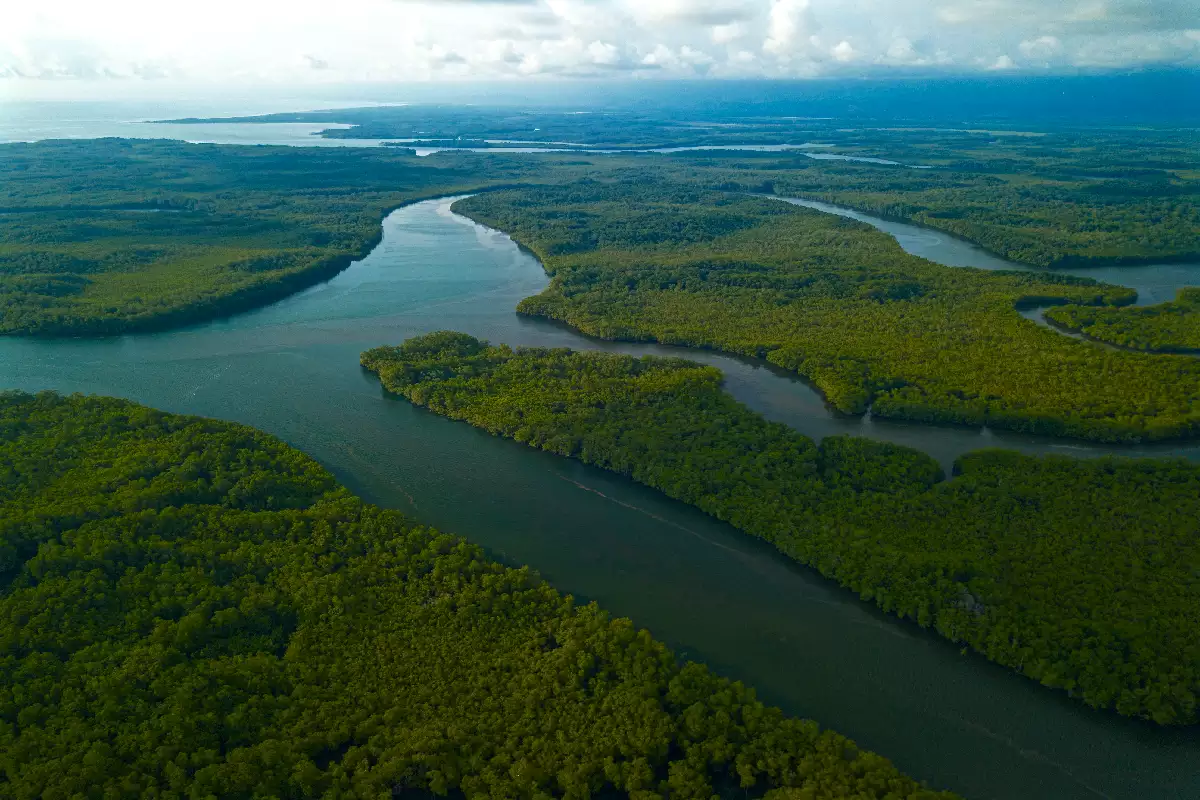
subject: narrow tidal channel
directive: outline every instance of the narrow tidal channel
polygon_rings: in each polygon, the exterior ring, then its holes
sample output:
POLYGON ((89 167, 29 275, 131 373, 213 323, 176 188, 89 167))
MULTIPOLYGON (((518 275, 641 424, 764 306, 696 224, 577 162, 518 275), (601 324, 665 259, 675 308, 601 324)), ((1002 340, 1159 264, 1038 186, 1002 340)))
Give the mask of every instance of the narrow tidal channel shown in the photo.
POLYGON ((696 511, 613 475, 499 439, 384 396, 376 380, 358 368, 359 351, 433 330, 455 328, 495 342, 687 356, 722 368, 730 391, 747 404, 816 438, 842 431, 910 444, 947 461, 978 446, 1007 446, 1028 452, 1178 454, 1200 458, 1200 445, 1109 448, 976 430, 846 418, 830 413, 812 389, 767 367, 703 352, 596 342, 556 325, 516 317, 515 304, 547 284, 539 264, 505 236, 452 214, 449 199, 412 205, 387 217, 383 241, 370 255, 329 282, 258 311, 180 331, 105 339, 0 339, 0 387, 119 395, 167 410, 236 420, 264 429, 317 457, 360 495, 482 544, 499 558, 532 565, 558 588, 627 616, 688 656, 756 687, 765 700, 838 729, 921 779, 976 799, 1200 798, 1200 730, 1169 731, 1094 712, 882 613, 749 537, 696 511))

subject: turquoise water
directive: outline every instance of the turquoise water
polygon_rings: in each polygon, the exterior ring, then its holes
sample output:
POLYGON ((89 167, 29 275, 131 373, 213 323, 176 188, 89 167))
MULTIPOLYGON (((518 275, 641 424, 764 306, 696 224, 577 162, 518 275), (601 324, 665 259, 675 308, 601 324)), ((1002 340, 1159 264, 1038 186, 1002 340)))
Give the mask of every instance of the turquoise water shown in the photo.
MULTIPOLYGON (((356 363, 360 350, 436 329, 458 329, 499 342, 679 354, 674 348, 595 343, 559 326, 516 317, 515 304, 547 284, 539 264, 505 237, 452 214, 448 199, 410 206, 387 217, 383 242, 366 258, 330 281, 267 308, 185 330, 108 339, 0 339, 0 385, 33 390, 48 388, 123 396, 164 409, 236 420, 267 430, 317 457, 362 496, 471 539, 503 559, 532 565, 557 587, 631 618, 685 654, 756 687, 766 700, 839 729, 923 779, 974 798, 1190 798, 1200 796, 1200 737, 1195 730, 1165 731, 1089 710, 880 612, 724 524, 613 475, 504 441, 389 398, 356 363)), ((973 430, 843 418, 828 411, 811 388, 761 365, 688 350, 690 356, 725 369, 730 391, 750 405, 813 436, 850 432, 912 444, 946 459, 979 446, 1001 444, 1035 452, 1105 453, 1106 448, 973 430)), ((1118 452, 1197 454, 1197 446, 1162 446, 1118 452)))

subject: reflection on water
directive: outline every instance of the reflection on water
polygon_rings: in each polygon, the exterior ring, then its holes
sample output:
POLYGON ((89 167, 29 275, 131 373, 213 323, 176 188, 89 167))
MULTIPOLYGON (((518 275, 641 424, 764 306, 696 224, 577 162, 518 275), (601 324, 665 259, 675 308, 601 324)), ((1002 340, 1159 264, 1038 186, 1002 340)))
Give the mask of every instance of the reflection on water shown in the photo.
MULTIPOLYGON (((547 285, 541 266, 505 236, 452 214, 443 199, 401 209, 385 220, 383 241, 370 255, 330 281, 261 310, 183 330, 106 339, 0 339, 0 386, 122 395, 167 410, 228 418, 262 428, 313 454, 359 494, 481 543, 499 558, 533 565, 558 587, 633 619, 679 650, 757 688, 766 700, 839 729, 921 778, 979 800, 1200 797, 1200 744, 1194 731, 1163 731, 1096 713, 879 612, 726 525, 611 474, 526 448, 389 398, 357 364, 359 351, 433 330, 454 328, 497 342, 679 355, 678 349, 592 342, 560 326, 515 316, 516 303, 547 285)), ((805 385, 762 365, 688 350, 688 356, 725 369, 731 392, 755 408, 815 436, 848 431, 911 444, 946 457, 981 445, 1002 444, 1039 452, 1077 445, 976 431, 837 417, 805 385)))

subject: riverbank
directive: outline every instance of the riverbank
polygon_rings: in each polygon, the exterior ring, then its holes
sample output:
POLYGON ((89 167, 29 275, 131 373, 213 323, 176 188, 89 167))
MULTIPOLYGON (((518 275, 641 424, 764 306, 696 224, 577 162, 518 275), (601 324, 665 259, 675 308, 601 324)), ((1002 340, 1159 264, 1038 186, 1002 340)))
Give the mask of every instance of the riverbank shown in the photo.
POLYGON ((492 796, 592 794, 608 786, 638 798, 677 796, 683 786, 702 797, 737 787, 770 797, 775 789, 837 785, 867 800, 954 800, 952 794, 927 790, 880 757, 809 720, 790 718, 758 701, 753 691, 681 659, 628 622, 559 594, 526 567, 505 567, 464 541, 358 500, 306 455, 243 425, 165 414, 118 399, 1 393, 1 457, 16 468, 0 493, 8 583, 0 602, 0 634, 11 643, 0 679, 17 724, 0 731, 6 755, 5 784, 20 795, 190 793, 275 796, 464 792, 492 796), (137 679, 112 679, 134 668, 137 679))
POLYGON ((355 363, 362 349, 450 327, 496 342, 684 357, 718 366, 736 399, 818 440, 843 432, 918 447, 949 467, 961 454, 995 445, 1032 454, 1182 456, 1200 459, 1200 447, 1173 445, 1102 447, 1000 432, 837 416, 793 377, 717 354, 650 345, 594 342, 559 326, 514 315, 518 301, 546 287, 545 271, 510 239, 450 212, 451 199, 407 206, 386 218, 383 241, 369 256, 330 280, 262 309, 180 330, 99 340, 0 338, 7 386, 124 396, 169 411, 235 420, 263 429, 312 455, 366 501, 401 510, 424 523, 459 533, 508 564, 532 564, 557 588, 631 618, 682 654, 756 687, 765 701, 794 713, 824 720, 868 748, 886 754, 904 771, 977 800, 1096 800, 1098 792, 1116 800, 1188 796, 1200 771, 1200 740, 1192 730, 1170 732, 1079 708, 1077 704, 893 618, 705 514, 614 475, 504 441, 386 396, 355 363))
POLYGON ((497 160, 486 165, 427 161, 380 149, 355 152, 277 147, 254 148, 111 139, 78 142, 64 141, 1 145, 0 182, 5 188, 0 204, 8 213, 0 216, 0 334, 55 336, 107 336, 140 331, 157 331, 239 313, 277 301, 331 278, 372 251, 381 239, 381 219, 402 205, 463 191, 515 185, 531 175, 532 166, 497 160), (140 213, 154 209, 172 213, 140 213))
POLYGON ((891 612, 1089 704, 1163 724, 1194 725, 1200 670, 1189 655, 1200 645, 1190 567, 1200 556, 1193 533, 1200 510, 1200 466, 1181 461, 1032 459, 997 450, 975 452, 956 462, 951 480, 920 451, 849 437, 830 437, 820 444, 754 414, 720 389, 721 374, 693 362, 485 344, 463 333, 444 331, 365 351, 359 361, 388 391, 432 411, 531 446, 624 475, 728 522, 891 612), (1156 535, 1131 548, 1148 529, 1156 535))
POLYGON ((698 191, 689 186, 665 184, 648 193, 599 182, 583 189, 549 186, 483 194, 460 202, 454 207, 479 222, 500 228, 537 253, 553 277, 548 289, 520 304, 519 312, 564 322, 589 335, 606 340, 649 341, 762 358, 811 380, 839 412, 918 422, 956 424, 1110 443, 1188 440, 1199 430, 1193 410, 1200 392, 1200 372, 1195 365, 1088 348, 1025 322, 1014 308, 1033 299, 1087 305, 1133 299, 1134 290, 1085 278, 1026 270, 963 271, 905 255, 895 241, 873 230, 761 198, 698 191), (1133 398, 1144 393, 1152 412, 1133 398))
MULTIPOLYGON (((992 270, 1013 270, 1027 272, 1049 272, 1041 269, 1010 262, 972 242, 941 230, 882 216, 873 215, 859 210, 812 199, 761 195, 786 202, 864 222, 894 237, 906 251, 944 265, 992 270), (930 231, 934 236, 922 236, 922 231, 930 231)), ((1200 284, 1200 261, 1193 262, 1181 260, 1125 264, 1125 268, 1113 264, 1048 271, 1127 286, 1137 292, 1137 298, 1128 303, 1115 303, 1118 308, 1142 308, 1162 302, 1164 295, 1174 300, 1181 290, 1200 284)), ((1015 304, 1022 316, 1042 326, 1076 339, 1090 342, 1104 348, 1147 354, 1182 355, 1199 355, 1200 349, 1185 347, 1152 349, 1118 345, 1092 336, 1047 318, 1044 312, 1054 307, 1034 300, 1015 304)))
POLYGON ((1001 263, 993 264, 984 259, 973 259, 981 262, 976 264, 952 264, 952 266, 976 266, 983 269, 1006 269, 1067 274, 1086 277, 1088 272, 1111 267, 1127 267, 1173 265, 1195 266, 1200 272, 1200 251, 1159 256, 1133 257, 1068 257, 1047 265, 1039 265, 1012 260, 1004 253, 950 228, 938 226, 914 217, 891 214, 875 209, 834 202, 830 195, 821 193, 806 194, 798 193, 793 195, 767 194, 757 195, 811 208, 866 222, 888 232, 882 225, 892 223, 918 230, 934 232, 974 248, 987 257, 1001 263))

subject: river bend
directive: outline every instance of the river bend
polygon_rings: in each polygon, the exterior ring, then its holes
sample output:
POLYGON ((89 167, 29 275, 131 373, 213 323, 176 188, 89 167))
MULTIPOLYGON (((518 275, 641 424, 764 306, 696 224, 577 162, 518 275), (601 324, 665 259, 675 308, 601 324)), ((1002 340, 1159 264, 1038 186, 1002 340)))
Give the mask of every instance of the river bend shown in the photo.
MULTIPOLYGON (((1029 452, 1200 456, 1200 446, 1103 447, 997 432, 843 417, 830 412, 808 386, 764 365, 678 348, 596 342, 555 324, 517 317, 515 304, 547 285, 540 264, 506 237, 452 213, 447 199, 402 208, 385 219, 383 240, 372 253, 330 281, 255 312, 181 330, 104 339, 0 339, 0 386, 117 395, 173 412, 201 414, 255 425, 312 454, 362 496, 479 543, 499 558, 532 565, 557 587, 631 618, 683 653, 756 687, 765 700, 837 728, 920 778, 978 800, 1187 798, 1200 796, 1200 732, 1164 730, 1093 711, 891 617, 726 525, 615 475, 524 447, 390 398, 358 365, 359 351, 437 329, 456 329, 496 342, 686 356, 724 369, 730 392, 753 408, 816 438, 835 433, 865 435, 922 448, 945 463, 973 448, 1001 445, 1029 452)), ((950 238, 912 227, 913 236, 950 238)), ((900 231, 901 245, 919 253, 900 231)))

